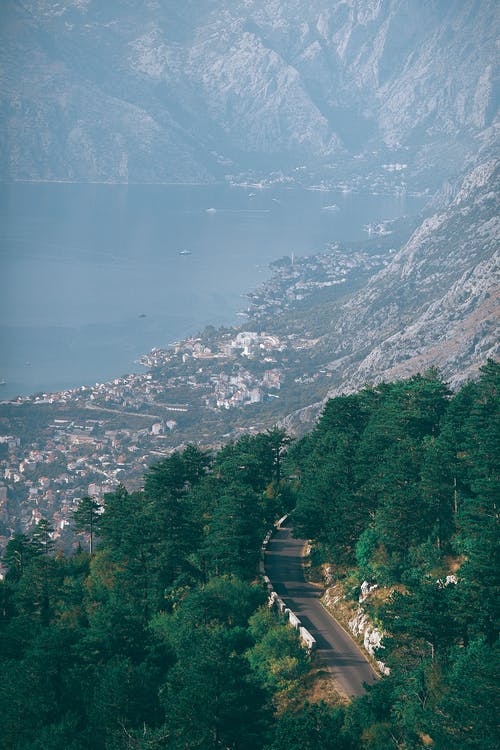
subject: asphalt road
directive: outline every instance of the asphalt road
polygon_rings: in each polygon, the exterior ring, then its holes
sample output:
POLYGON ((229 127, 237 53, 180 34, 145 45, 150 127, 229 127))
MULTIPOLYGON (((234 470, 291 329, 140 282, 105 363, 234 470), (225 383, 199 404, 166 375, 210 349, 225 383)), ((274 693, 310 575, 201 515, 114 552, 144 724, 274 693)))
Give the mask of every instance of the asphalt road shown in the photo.
POLYGON ((269 541, 265 558, 266 573, 272 582, 274 589, 301 621, 302 625, 308 629, 317 641, 316 653, 331 672, 334 679, 348 696, 360 696, 365 692, 364 683, 372 684, 378 679, 372 667, 355 642, 327 611, 320 602, 321 590, 306 581, 303 574, 303 549, 305 541, 292 538, 292 527, 285 524, 269 541))

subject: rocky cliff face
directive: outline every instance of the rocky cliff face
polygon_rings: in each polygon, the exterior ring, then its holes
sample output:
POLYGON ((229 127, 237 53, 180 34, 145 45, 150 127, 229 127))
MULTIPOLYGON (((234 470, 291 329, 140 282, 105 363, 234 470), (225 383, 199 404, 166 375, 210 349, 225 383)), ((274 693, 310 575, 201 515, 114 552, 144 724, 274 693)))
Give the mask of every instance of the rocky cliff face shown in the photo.
MULTIPOLYGON (((372 279, 365 288, 347 303, 338 320, 334 336, 341 338, 336 348, 340 355, 356 359, 355 363, 343 368, 342 381, 355 387, 375 378, 387 380, 409 375, 431 366, 439 367, 452 385, 456 385, 490 357, 498 353, 498 329, 499 263, 498 240, 500 233, 499 205, 500 187, 500 166, 498 160, 492 159, 475 168, 467 175, 457 196, 446 209, 426 219, 387 267, 372 279)), ((332 336, 327 344, 330 351, 336 350, 332 336)), ((335 369, 335 358, 330 365, 335 369)))
MULTIPOLYGON (((454 200, 446 207, 426 218, 388 265, 369 280, 366 286, 341 305, 331 307, 331 330, 319 344, 325 363, 337 381, 329 393, 330 397, 357 390, 367 384, 407 377, 436 366, 453 388, 474 377, 488 358, 498 359, 500 347, 500 261, 498 243, 500 232, 500 162, 494 157, 473 168, 463 180, 454 200)), ((318 416, 323 404, 316 404, 290 416, 285 422, 287 428, 300 434, 318 416)))
POLYGON ((444 173, 478 147, 478 139, 488 138, 496 117, 497 99, 494 64, 499 27, 498 7, 494 0, 435 2, 431 0, 257 0, 188 0, 182 3, 80 0, 4 0, 0 9, 1 173, 4 179, 142 180, 205 181, 256 164, 269 168, 305 161, 320 163, 334 155, 386 147, 406 150, 417 171, 441 165, 444 173))

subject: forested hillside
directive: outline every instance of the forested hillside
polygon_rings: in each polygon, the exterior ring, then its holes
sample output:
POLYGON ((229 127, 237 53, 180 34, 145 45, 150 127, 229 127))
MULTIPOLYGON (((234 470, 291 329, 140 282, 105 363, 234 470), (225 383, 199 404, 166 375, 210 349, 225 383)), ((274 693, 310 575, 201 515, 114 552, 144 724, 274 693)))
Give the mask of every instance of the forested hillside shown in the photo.
POLYGON ((313 538, 315 563, 330 562, 330 570, 356 602, 363 580, 381 587, 368 606, 373 621, 384 629, 383 651, 378 653, 392 673, 351 708, 349 715, 369 748, 492 748, 498 746, 495 686, 498 682, 498 576, 499 420, 499 365, 489 361, 477 383, 467 383, 453 398, 435 371, 330 400, 315 430, 294 446, 290 456, 301 475, 295 518, 295 533, 313 538))
POLYGON ((477 383, 468 383, 454 397, 433 370, 399 383, 384 384, 329 401, 315 430, 294 444, 279 430, 240 439, 211 456, 191 446, 156 465, 145 475, 143 491, 129 492, 123 487, 105 497, 104 509, 83 497, 73 522, 82 544, 71 558, 54 548, 50 526, 42 520, 31 537, 13 537, 3 558, 7 573, 0 587, 0 747, 11 750, 120 750, 125 748, 289 750, 376 750, 422 748, 491 750, 498 740, 496 721, 498 561, 498 468, 499 366, 489 361, 477 383), (265 591, 256 574, 262 537, 274 520, 294 507, 295 531, 312 539, 314 565, 326 563, 355 599, 364 579, 385 593, 373 600, 371 615, 385 631, 383 660, 392 670, 362 697, 349 704, 316 702, 308 686, 311 662, 293 631, 268 610, 265 591))

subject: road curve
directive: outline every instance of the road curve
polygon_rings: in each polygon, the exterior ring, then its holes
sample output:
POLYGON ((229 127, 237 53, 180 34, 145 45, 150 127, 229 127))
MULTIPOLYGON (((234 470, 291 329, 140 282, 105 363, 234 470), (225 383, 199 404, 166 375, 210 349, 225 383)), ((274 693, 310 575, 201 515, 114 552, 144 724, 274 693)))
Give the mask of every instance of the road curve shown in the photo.
POLYGON ((274 589, 287 605, 298 617, 304 627, 308 629, 317 641, 317 654, 331 672, 334 679, 348 696, 359 696, 365 693, 364 683, 373 684, 378 678, 370 664, 355 642, 326 610, 320 602, 321 592, 316 587, 305 580, 303 572, 303 551, 305 540, 293 539, 291 526, 286 523, 275 533, 269 542, 265 556, 265 567, 274 589))

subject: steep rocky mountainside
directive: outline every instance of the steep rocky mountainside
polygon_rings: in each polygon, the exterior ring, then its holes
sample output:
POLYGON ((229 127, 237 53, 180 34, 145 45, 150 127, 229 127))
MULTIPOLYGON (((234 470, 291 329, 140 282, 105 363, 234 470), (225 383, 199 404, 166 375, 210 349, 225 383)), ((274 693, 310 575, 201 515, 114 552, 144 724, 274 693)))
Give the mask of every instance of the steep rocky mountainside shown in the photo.
MULTIPOLYGON (((402 249, 394 255, 390 264, 370 279, 365 287, 340 306, 331 305, 330 331, 319 343, 325 365, 333 374, 335 384, 328 396, 355 391, 367 384, 407 377, 436 366, 454 389, 467 379, 475 377, 488 358, 497 359, 500 353, 500 257, 498 241, 500 234, 500 160, 492 158, 480 164, 467 174, 454 200, 445 208, 425 219, 402 249)), ((316 404, 287 418, 287 428, 300 431, 300 426, 316 417, 323 404, 316 404)))
POLYGON ((492 135, 498 101, 495 60, 499 26, 498 4, 493 0, 435 2, 431 0, 203 0, 186 0, 182 3, 122 0, 4 0, 0 9, 0 172, 3 179, 145 181, 211 181, 230 171, 260 165, 269 169, 303 163, 323 163, 331 157, 382 148, 403 151, 415 174, 424 171, 428 180, 450 173, 492 135))
MULTIPOLYGON (((344 381, 358 386, 375 376, 393 379, 429 366, 438 366, 454 385, 459 372, 462 379, 498 350, 498 325, 500 206, 500 166, 496 159, 476 167, 465 179, 461 190, 449 207, 425 220, 388 266, 369 282, 366 288, 347 304, 337 324, 337 331, 343 340, 337 351, 344 357, 346 345, 361 360, 344 370, 344 381)), ((331 339, 327 345, 331 352, 335 347, 331 339)))

